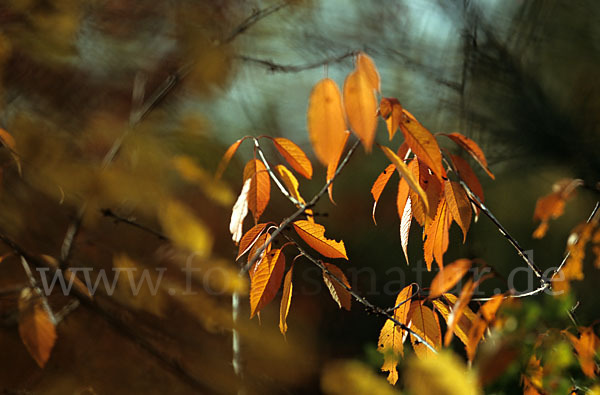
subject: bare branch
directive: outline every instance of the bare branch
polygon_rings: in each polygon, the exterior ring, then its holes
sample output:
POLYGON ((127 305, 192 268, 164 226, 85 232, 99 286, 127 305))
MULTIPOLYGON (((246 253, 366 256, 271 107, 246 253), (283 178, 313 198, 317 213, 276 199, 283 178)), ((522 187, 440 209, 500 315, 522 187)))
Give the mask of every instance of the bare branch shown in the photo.
POLYGON ((270 15, 289 5, 289 2, 282 2, 282 3, 265 8, 266 9, 257 10, 240 24, 222 41, 226 44, 233 41, 252 26, 261 20, 270 15))
POLYGON ((106 217, 113 218, 116 223, 121 222, 137 228, 144 231, 149 233, 155 236, 159 239, 165 241, 169 241, 169 238, 162 233, 156 230, 141 224, 136 221, 132 218, 127 218, 120 216, 115 213, 110 209, 101 209, 101 213, 106 217))
POLYGON ((340 55, 328 58, 312 63, 301 65, 284 65, 276 63, 270 60, 260 59, 244 55, 238 55, 237 58, 243 61, 253 63, 265 67, 271 72, 276 73, 276 72, 283 73, 295 73, 320 67, 333 63, 337 63, 354 56, 359 52, 357 51, 350 51, 340 55))

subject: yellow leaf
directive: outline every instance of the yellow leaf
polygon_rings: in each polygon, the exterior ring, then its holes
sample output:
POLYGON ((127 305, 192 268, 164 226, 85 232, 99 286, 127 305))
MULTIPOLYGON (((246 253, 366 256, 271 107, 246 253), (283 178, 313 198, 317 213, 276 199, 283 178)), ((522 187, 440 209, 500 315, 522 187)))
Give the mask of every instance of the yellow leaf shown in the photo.
POLYGON ((373 197, 374 201, 372 213, 373 220, 376 225, 375 212, 378 201, 380 197, 383 190, 387 184, 390 178, 393 174, 395 168, 395 164, 389 164, 378 177, 374 183, 371 189, 371 193, 373 197))
POLYGON ((335 161, 339 151, 344 142, 346 126, 339 89, 333 80, 326 78, 317 83, 313 89, 310 96, 307 116, 308 120, 308 130, 310 139, 314 150, 317 157, 322 164, 326 166, 335 161))
POLYGON ((376 114, 377 104, 373 89, 368 79, 367 74, 358 69, 348 75, 345 81, 343 91, 343 99, 345 111, 352 130, 361 140, 367 152, 371 151, 372 145, 374 140, 377 122, 376 114))
POLYGON ((423 245, 424 247, 424 256, 428 271, 430 271, 434 258, 441 270, 443 267, 443 256, 448 247, 449 241, 449 225, 446 200, 443 200, 438 206, 438 210, 435 218, 430 224, 425 226, 424 232, 426 236, 426 239, 423 245))
POLYGON ((209 229, 184 205, 174 200, 168 200, 159 211, 158 215, 163 229, 169 238, 176 244, 180 246, 196 253, 200 256, 208 256, 212 250, 213 239, 209 229))
POLYGON ((453 133, 449 134, 443 134, 452 140, 458 145, 470 154, 482 167, 491 178, 495 179, 494 175, 491 172, 488 167, 487 161, 483 152, 479 146, 471 139, 459 133, 453 133))
POLYGON ((403 160, 397 156, 394 152, 387 147, 383 146, 379 146, 391 162, 395 165, 397 170, 401 177, 403 177, 411 188, 415 191, 422 200, 427 210, 429 209, 429 204, 427 196, 425 192, 419 184, 419 182, 405 164, 403 160))
POLYGON ((252 159, 245 166, 243 178, 244 181, 251 179, 250 188, 248 192, 248 207, 254 216, 255 222, 258 222, 258 220, 266 208, 270 198, 270 177, 263 162, 256 159, 252 159))
POLYGON ((221 160, 217 168, 215 175, 215 179, 219 179, 222 175, 231 159, 245 138, 242 138, 233 143, 226 151, 221 160))
POLYGON ((460 259, 442 268, 432 281, 429 298, 436 298, 449 290, 456 285, 459 280, 466 274, 471 267, 472 261, 468 259, 460 259))
POLYGON ((299 187, 299 183, 295 176, 283 165, 277 165, 275 168, 290 195, 300 203, 302 204, 306 201, 300 196, 298 188, 299 187))
POLYGON ((444 193, 450 214, 460 227, 463 233, 463 244, 466 240, 466 236, 471 222, 472 215, 471 204, 466 193, 460 184, 454 181, 445 180, 444 185, 444 193))
POLYGON ((417 158, 428 166, 440 181, 447 175, 442 164, 442 157, 440 149, 434 136, 419 122, 408 112, 404 110, 405 115, 400 124, 400 128, 405 137, 405 141, 409 147, 415 154, 417 158))
POLYGON ((35 295, 31 288, 24 288, 21 292, 18 305, 19 307, 19 333, 22 340, 29 353, 34 359, 39 367, 43 368, 48 360, 56 340, 56 332, 54 319, 48 309, 47 304, 45 307, 42 297, 35 295))
POLYGON ((323 279, 329 290, 332 297, 339 307, 350 311, 351 305, 351 295, 348 290, 332 277, 332 275, 336 277, 344 283, 350 289, 350 284, 342 271, 335 265, 323 262, 324 266, 331 274, 331 275, 323 271, 323 279))
POLYGON ((496 313, 504 300, 505 299, 503 294, 497 294, 481 306, 480 311, 484 319, 489 323, 490 323, 494 320, 496 313))
MULTIPOLYGON (((344 137, 343 142, 340 146, 336 156, 335 160, 327 165, 327 171, 326 178, 327 182, 333 179, 336 171, 344 149, 350 133, 349 131, 344 131, 344 137)), ((328 194, 331 202, 335 204, 332 194, 333 182, 328 186, 328 194)))
POLYGON ((284 336, 287 331, 287 322, 286 322, 290 307, 291 303, 293 287, 292 279, 293 269, 293 263, 285 276, 284 281, 283 292, 281 300, 280 309, 280 318, 279 327, 281 332, 284 336))
MULTIPOLYGON (((398 294, 396 299, 395 306, 399 306, 394 311, 394 318, 403 324, 407 325, 411 304, 411 299, 413 296, 413 288, 412 284, 403 288, 398 294)), ((406 334, 402 329, 398 328, 397 329, 404 337, 406 334)))
POLYGON ((273 140, 275 147, 286 160, 292 168, 307 179, 311 179, 313 173, 312 164, 304 152, 296 144, 289 140, 284 138, 273 138, 273 140))
MULTIPOLYGON (((437 350, 441 349, 441 331, 438 319, 434 312, 426 306, 423 306, 421 302, 412 302, 409 314, 410 318, 410 327, 413 331, 437 350)), ((428 358, 436 356, 428 347, 411 335, 411 341, 416 355, 420 358, 428 358)))
POLYGON ((365 395, 369 394, 386 395, 397 395, 400 393, 395 390, 379 376, 373 372, 369 366, 355 360, 349 360, 347 361, 335 361, 326 365, 321 378, 321 388, 324 394, 329 395, 365 395))
POLYGON ((394 98, 382 98, 380 102, 379 112, 383 119, 385 120, 390 140, 393 138, 404 116, 402 107, 398 100, 394 98))
POLYGON ((366 75, 368 81, 372 89, 378 92, 380 91, 380 77, 377 69, 372 59, 366 54, 362 52, 358 54, 357 60, 357 64, 356 68, 366 75))
POLYGON ((285 266, 285 256, 281 253, 281 249, 276 249, 269 252, 252 268, 250 293, 251 318, 274 298, 280 288, 285 266))
MULTIPOLYGON (((465 313, 460 318, 456 324, 453 329, 455 335, 467 346, 469 342, 468 334, 473 324, 471 320, 469 319, 469 315, 465 313)), ((450 308, 444 303, 441 300, 437 299, 432 301, 437 310, 442 316, 447 324, 450 314, 450 308)), ((476 318, 475 314, 471 310, 472 317, 476 318)))
POLYGON ((452 339, 454 327, 459 321, 466 307, 467 308, 470 301, 473 293, 475 289, 478 285, 479 281, 474 283, 470 278, 464 286, 458 299, 452 308, 451 313, 448 318, 447 323, 448 328, 445 335, 444 340, 444 345, 447 347, 452 339))
POLYGON ((251 179, 247 179, 244 184, 240 193, 233 207, 230 222, 229 229, 232 236, 232 240, 237 244, 240 240, 242 236, 243 232, 243 222, 248 212, 248 195, 250 188, 251 183, 251 179))
POLYGON ((403 355, 403 344, 402 333, 396 329, 396 325, 393 321, 388 319, 381 330, 378 343, 378 351, 384 355, 384 361, 381 370, 385 372, 389 372, 387 379, 390 384, 394 385, 398 379, 397 365, 399 361, 399 356, 403 355))
POLYGON ((334 240, 330 240, 324 237, 325 228, 321 225, 304 220, 294 221, 293 225, 296 231, 303 240, 311 247, 324 256, 331 258, 341 258, 348 259, 343 241, 338 242, 334 240))

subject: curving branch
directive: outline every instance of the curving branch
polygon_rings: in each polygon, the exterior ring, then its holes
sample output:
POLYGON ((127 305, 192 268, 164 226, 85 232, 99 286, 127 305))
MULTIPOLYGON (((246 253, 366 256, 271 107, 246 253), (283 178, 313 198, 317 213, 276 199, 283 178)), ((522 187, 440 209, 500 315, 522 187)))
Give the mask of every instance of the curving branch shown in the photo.
POLYGON ((359 51, 350 51, 340 55, 326 58, 319 61, 302 65, 285 65, 274 62, 270 60, 256 58, 244 55, 240 55, 236 56, 237 59, 267 68, 270 72, 277 73, 295 73, 317 68, 334 63, 338 63, 348 58, 354 57, 359 51))
POLYGON ((285 2, 262 9, 256 10, 236 27, 233 30, 223 41, 223 43, 227 44, 233 41, 242 34, 255 24, 264 18, 272 14, 289 5, 291 3, 283 1, 285 2))

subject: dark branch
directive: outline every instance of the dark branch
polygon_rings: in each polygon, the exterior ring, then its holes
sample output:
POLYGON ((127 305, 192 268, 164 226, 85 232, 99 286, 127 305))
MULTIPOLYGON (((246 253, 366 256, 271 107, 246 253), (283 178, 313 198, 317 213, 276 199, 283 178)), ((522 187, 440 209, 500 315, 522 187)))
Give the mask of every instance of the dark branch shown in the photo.
POLYGON ((272 14, 289 5, 289 2, 283 2, 261 10, 257 10, 234 29, 222 42, 226 44, 233 41, 240 35, 246 31, 252 26, 264 18, 272 14))
POLYGON ((169 241, 169 238, 160 232, 156 230, 141 224, 137 222, 131 218, 127 218, 120 216, 116 214, 110 209, 101 209, 102 216, 108 217, 114 219, 114 222, 117 223, 121 222, 137 228, 144 231, 149 233, 155 236, 159 239, 165 241, 169 241))
POLYGON ((238 55, 237 58, 243 61, 257 64, 266 68, 271 72, 276 73, 276 72, 285 73, 295 73, 320 67, 330 64, 340 62, 357 54, 357 51, 351 51, 340 55, 328 58, 312 63, 301 65, 284 65, 276 63, 270 60, 260 59, 244 55, 238 55))

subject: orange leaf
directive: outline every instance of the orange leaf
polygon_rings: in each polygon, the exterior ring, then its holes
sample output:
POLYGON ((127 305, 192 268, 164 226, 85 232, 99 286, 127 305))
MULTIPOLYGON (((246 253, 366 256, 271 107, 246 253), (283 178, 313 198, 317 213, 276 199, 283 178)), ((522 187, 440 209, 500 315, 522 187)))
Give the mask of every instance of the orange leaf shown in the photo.
POLYGON ((495 179, 494 175, 491 172, 488 167, 487 161, 483 152, 479 146, 471 139, 459 133, 453 133, 449 134, 443 134, 452 140, 458 145, 470 154, 482 167, 491 178, 495 179))
MULTIPOLYGON (((411 200, 411 210, 414 217, 416 219, 420 226, 424 226, 431 221, 428 217, 428 212, 431 210, 426 210, 422 201, 417 193, 413 190, 409 188, 409 197, 411 200)), ((421 186, 421 180, 418 159, 413 159, 408 165, 408 167, 415 179, 419 179, 419 183, 421 186)))
POLYGON ((273 140, 275 147, 286 160, 294 170, 303 176, 308 179, 312 178, 313 171, 311 162, 301 148, 291 141, 285 138, 273 138, 273 140))
POLYGON ((472 216, 471 204, 467 195, 463 188, 458 182, 446 180, 444 183, 444 193, 450 214, 460 227, 463 233, 463 244, 466 240, 466 235, 470 225, 472 216))
POLYGON ((375 213, 378 201, 380 197, 383 190, 387 184, 390 178, 393 174, 395 168, 395 164, 389 164, 378 177, 375 181, 371 189, 371 193, 374 199, 372 214, 373 220, 376 225, 375 213))
POLYGON ((393 138, 404 116, 402 107, 398 100, 394 98, 382 98, 380 102, 379 108, 379 112, 383 119, 385 120, 390 140, 393 138))
MULTIPOLYGON (((343 153, 346 143, 350 134, 350 131, 344 131, 344 138, 342 143, 339 148, 336 159, 327 166, 327 173, 326 178, 328 182, 333 179, 334 175, 337 170, 339 162, 343 153)), ((333 182, 328 185, 328 194, 331 202, 335 204, 332 194, 333 182)))
POLYGON ((429 204, 429 209, 426 213, 425 224, 426 225, 435 217, 439 203, 443 195, 443 185, 438 178, 431 174, 430 169, 421 161, 417 159, 419 171, 419 180, 421 187, 425 190, 429 204))
POLYGON ((294 228, 300 237, 311 247, 324 256, 331 258, 341 258, 348 259, 343 241, 338 242, 334 240, 330 240, 324 237, 325 228, 321 225, 304 220, 298 220, 293 223, 294 228))
POLYGON ((407 199, 401 219, 400 226, 400 234, 401 244, 406 261, 408 266, 409 262, 408 255, 407 251, 408 241, 412 219, 411 200, 409 196, 407 199))
POLYGON ((254 216, 255 221, 258 222, 259 218, 267 207, 270 197, 270 180, 269 175, 263 162, 257 159, 252 159, 247 164, 245 168, 243 177, 244 181, 251 178, 250 188, 248 194, 248 206, 254 216))
POLYGON ((233 143, 226 151, 221 160, 218 166, 215 175, 215 179, 219 179, 222 175, 231 159, 245 138, 242 138, 233 143))
POLYGON ((283 292, 280 307, 280 318, 279 327, 281 332, 284 336, 287 331, 287 322, 286 322, 290 307, 291 303, 293 287, 292 279, 293 267, 293 263, 285 276, 284 281, 283 292))
POLYGON ((285 186, 287 190, 293 198, 301 204, 305 204, 305 200, 301 196, 298 189, 299 187, 299 183, 295 176, 283 165, 276 165, 275 169, 279 175, 285 186))
POLYGON ((435 218, 430 224, 425 226, 425 234, 426 238, 424 244, 424 256, 428 271, 430 271, 434 258, 440 268, 443 268, 443 256, 448 247, 449 240, 449 236, 448 232, 449 226, 447 205, 444 199, 438 206, 438 210, 435 218))
POLYGON ((427 210, 429 209, 429 204, 427 196, 425 192, 421 187, 419 183, 418 179, 415 178, 413 174, 404 163, 404 161, 397 156, 394 152, 387 147, 383 146, 379 146, 391 162, 395 165, 398 172, 406 181, 411 188, 417 193, 422 200, 427 210))
POLYGON ((579 327, 580 334, 579 338, 566 331, 563 332, 571 342, 574 348, 577 353, 577 357, 580 363, 583 373, 590 378, 596 378, 596 370, 595 355, 600 345, 600 341, 594 332, 592 327, 579 327))
POLYGON ((494 320, 496 313, 504 300, 504 294, 495 294, 492 298, 482 305, 480 312, 485 320, 490 323, 494 320))
MULTIPOLYGON (((254 243, 250 248, 248 255, 248 260, 249 262, 256 253, 262 246, 266 245, 266 246, 261 255, 261 259, 263 259, 264 255, 268 254, 271 250, 271 246, 270 242, 267 246, 267 242, 270 240, 270 235, 268 232, 262 234, 258 237, 254 243)), ((254 273, 253 268, 261 261, 259 259, 249 271, 251 279, 254 273)))
POLYGON ((399 330, 397 330, 396 325, 393 321, 388 319, 381 330, 378 342, 378 351, 384 355, 384 361, 380 371, 389 372, 387 379, 390 384, 395 385, 398 379, 397 365, 399 361, 399 355, 403 355, 403 337, 399 330))
POLYGON ((483 204, 484 200, 484 196, 483 189, 477 177, 468 162, 461 157, 454 155, 450 155, 451 160, 455 167, 457 171, 460 178, 479 199, 483 204))
POLYGON ((447 175, 442 164, 442 157, 440 149, 435 138, 427 129, 405 110, 403 110, 405 115, 400 124, 400 128, 405 137, 405 141, 409 147, 415 154, 419 160, 426 164, 433 172, 440 181, 447 175))
MULTIPOLYGON (((395 306, 399 305, 394 311, 394 318, 403 324, 407 325, 410 309, 411 303, 412 305, 411 299, 413 296, 413 288, 412 284, 403 288, 398 294, 396 299, 395 306)), ((397 328, 402 334, 403 329, 397 328)))
POLYGON ((235 243, 239 242, 242 236, 243 228, 243 222, 248 212, 248 196, 250 189, 251 183, 251 179, 247 179, 244 183, 240 194, 233 207, 230 221, 229 230, 232 235, 232 239, 235 243))
MULTIPOLYGON (((411 323, 410 328, 418 335, 426 341, 438 351, 441 347, 441 331, 438 319, 432 310, 418 302, 411 303, 410 318, 411 323)), ((416 355, 422 359, 435 356, 435 355, 432 351, 413 336, 411 334, 411 341, 416 355)))
POLYGON ((371 151, 372 145, 374 140, 377 123, 376 110, 377 112, 377 104, 373 89, 368 79, 367 74, 358 69, 349 74, 344 82, 343 95, 344 108, 350 125, 352 130, 361 140, 367 152, 371 151))
POLYGON ((346 126, 339 89, 333 80, 326 78, 317 83, 313 89, 310 96, 307 116, 308 120, 308 130, 310 139, 314 150, 317 157, 322 164, 326 166, 335 161, 339 151, 344 142, 346 126))
POLYGON ((357 64, 356 68, 365 74, 370 85, 372 89, 378 92, 380 91, 380 77, 377 69, 374 62, 369 56, 362 52, 358 54, 357 60, 357 64))
POLYGON ((465 309, 468 305, 471 299, 473 293, 475 289, 479 283, 479 281, 475 283, 469 279, 464 286, 458 299, 452 308, 451 314, 448 318, 448 328, 445 335, 444 340, 444 345, 447 347, 452 339, 454 327, 460 319, 465 309))
MULTIPOLYGON (((467 346, 469 341, 468 335, 473 323, 468 317, 471 316, 475 321, 477 318, 467 306, 468 312, 473 315, 469 315, 466 311, 460 318, 456 324, 453 329, 454 334, 467 346)), ((442 316, 447 324, 450 314, 450 309, 445 303, 438 299, 432 301, 437 310, 442 316)))
POLYGON ((468 259, 459 259, 442 268, 432 281, 429 298, 436 298, 449 290, 456 285, 461 278, 466 274, 471 267, 472 261, 468 259))
POLYGON ((21 292, 18 305, 19 307, 19 333, 22 341, 30 354, 34 359, 39 367, 43 368, 50 356, 51 352, 56 340, 56 335, 55 322, 47 306, 44 305, 44 300, 39 296, 33 294, 32 288, 24 288, 21 292))
POLYGON ((285 256, 281 253, 281 249, 276 249, 267 253, 252 269, 250 292, 251 318, 272 300, 280 288, 285 266, 285 256))
POLYGON ((236 261, 243 255, 251 249, 257 241, 259 237, 267 226, 269 223, 259 223, 246 232, 239 242, 238 256, 236 257, 236 261))
POLYGON ((582 180, 576 179, 562 179, 553 185, 553 192, 550 194, 542 197, 537 200, 533 220, 539 219, 541 222, 533 235, 534 238, 543 238, 548 228, 548 222, 551 218, 555 219, 559 217, 563 214, 566 201, 572 197, 574 192, 577 187, 583 184, 582 180))
POLYGON ((329 290, 332 297, 339 307, 350 311, 351 305, 351 295, 348 290, 332 277, 332 275, 343 282, 349 289, 350 287, 349 282, 342 271, 335 265, 327 263, 323 263, 325 267, 330 273, 323 271, 323 279, 329 290))
POLYGON ((468 337, 468 341, 466 344, 466 350, 469 361, 473 361, 478 346, 483 337, 484 334, 487 327, 487 323, 482 319, 478 318, 471 327, 469 331, 468 337))

